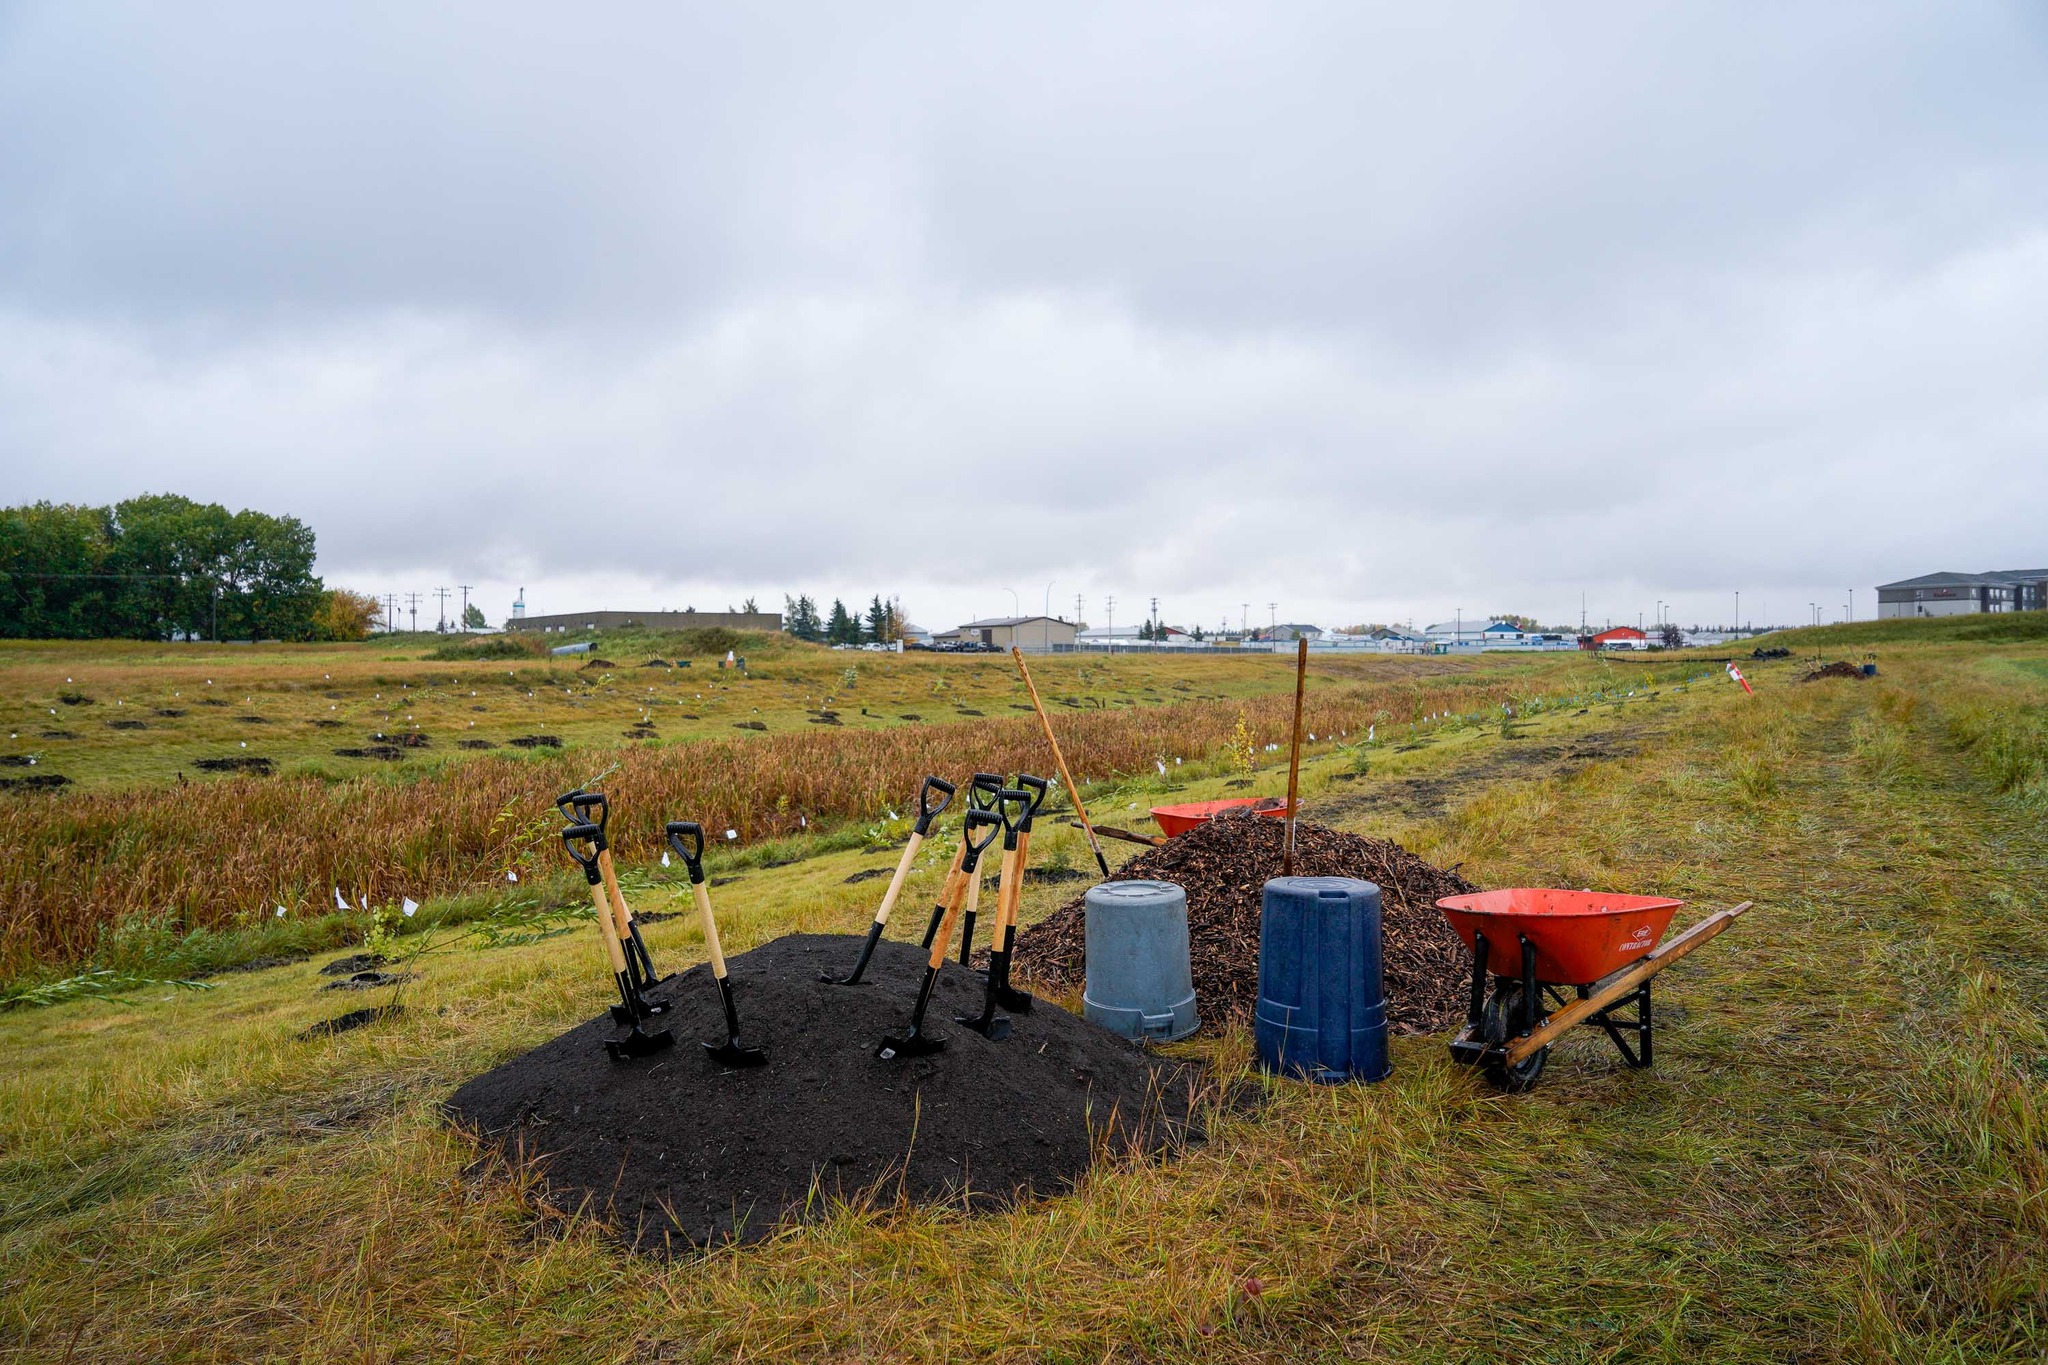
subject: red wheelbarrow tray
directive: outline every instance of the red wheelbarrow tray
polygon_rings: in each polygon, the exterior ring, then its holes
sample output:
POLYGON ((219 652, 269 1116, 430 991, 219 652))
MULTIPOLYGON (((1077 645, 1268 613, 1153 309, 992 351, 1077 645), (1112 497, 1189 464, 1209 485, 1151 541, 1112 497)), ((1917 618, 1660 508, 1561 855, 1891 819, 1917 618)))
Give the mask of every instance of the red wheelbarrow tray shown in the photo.
POLYGON ((1436 904, 1466 945, 1476 953, 1475 935, 1484 932, 1489 945, 1488 966, 1491 972, 1513 975, 1520 972, 1521 954, 1518 936, 1526 937, 1536 948, 1535 969, 1538 980, 1561 985, 1589 985, 1649 953, 1660 941, 1682 901, 1649 896, 1536 888, 1512 888, 1441 898, 1436 904))
POLYGON ((1261 802, 1274 802, 1273 806, 1259 809, 1257 813, 1277 818, 1286 818, 1286 801, 1281 798, 1256 798, 1244 797, 1168 805, 1151 808, 1150 813, 1164 835, 1171 838, 1187 833, 1225 810, 1262 806, 1261 802))

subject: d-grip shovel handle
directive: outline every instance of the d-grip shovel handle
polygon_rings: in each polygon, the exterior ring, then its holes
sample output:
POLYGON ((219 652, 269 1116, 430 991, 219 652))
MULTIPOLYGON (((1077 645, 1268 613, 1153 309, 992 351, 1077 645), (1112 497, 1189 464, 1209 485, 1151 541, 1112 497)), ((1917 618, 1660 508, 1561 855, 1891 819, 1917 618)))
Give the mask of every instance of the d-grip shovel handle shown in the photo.
POLYGON ((684 861, 691 882, 694 886, 705 881, 702 864, 704 833, 700 823, 686 821, 674 821, 666 823, 665 832, 672 848, 684 861), (686 845, 685 839, 692 841, 686 845))
POLYGON ((1030 804, 1019 822, 1020 832, 1029 833, 1035 817, 1049 795, 1049 783, 1046 779, 1021 772, 1015 780, 1014 788, 1028 792, 1030 804))
POLYGON ((584 871, 591 884, 596 885, 601 878, 597 856, 605 848, 601 826, 592 823, 582 822, 573 824, 561 831, 561 837, 570 856, 584 871), (587 853, 579 849, 579 842, 587 842, 592 846, 587 853))
POLYGON ((913 826, 913 832, 921 837, 929 834, 931 823, 948 808, 957 789, 954 785, 935 776, 925 776, 918 797, 918 814, 913 826), (931 804, 930 798, 934 791, 941 793, 941 798, 935 806, 931 804))
POLYGON ((1028 818, 1033 805, 1031 792, 1007 787, 999 790, 997 797, 996 812, 1002 824, 1005 850, 1013 850, 1017 845, 1017 837, 1028 818))
POLYGON ((963 861, 963 869, 970 873, 977 867, 980 854, 993 843, 1005 822, 996 811, 971 809, 966 814, 962 835, 965 854, 963 861), (974 834, 978 827, 985 831, 978 840, 974 834))
POLYGON ((1002 775, 978 771, 970 780, 969 801, 974 810, 991 811, 995 809, 998 797, 1004 785, 1002 775))
POLYGON ((575 823, 590 824, 597 830, 596 841, 600 849, 608 846, 605 832, 608 824, 608 802, 603 792, 587 792, 578 788, 555 798, 555 804, 565 819, 575 823))

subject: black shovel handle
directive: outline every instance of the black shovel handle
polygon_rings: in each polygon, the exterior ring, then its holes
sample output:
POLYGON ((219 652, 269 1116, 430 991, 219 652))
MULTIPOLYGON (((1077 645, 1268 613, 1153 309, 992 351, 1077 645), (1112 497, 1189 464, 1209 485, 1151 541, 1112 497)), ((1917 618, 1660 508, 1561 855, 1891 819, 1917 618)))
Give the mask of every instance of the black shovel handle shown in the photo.
POLYGON ((978 771, 969 781, 969 800, 971 808, 984 811, 994 811, 998 795, 1004 786, 1002 775, 978 771))
POLYGON ((977 867, 980 854, 992 844, 1004 826, 1004 820, 997 812, 990 810, 970 809, 966 814, 962 834, 966 852, 963 859, 963 871, 971 875, 977 867), (977 827, 985 830, 981 838, 976 838, 977 827))
POLYGON ((1026 773, 1018 773, 1013 788, 1029 792, 1029 806, 1018 823, 1020 832, 1030 832, 1036 815, 1049 795, 1049 783, 1046 779, 1026 773))
POLYGON ((705 880, 702 863, 704 844, 704 828, 697 822, 673 821, 666 824, 665 831, 670 845, 685 863, 692 885, 701 884, 705 880))
POLYGON ((948 808, 957 790, 954 785, 935 776, 926 776, 920 788, 918 798, 918 813, 913 826, 914 832, 921 836, 927 835, 934 820, 948 808), (934 792, 940 793, 940 798, 936 805, 931 804, 931 797, 934 792))
POLYGON ((597 856, 605 847, 602 830, 599 825, 587 822, 578 822, 570 825, 561 831, 561 837, 570 856, 584 871, 588 880, 595 886, 601 878, 597 856), (591 847, 587 853, 579 849, 579 844, 587 842, 591 847))
POLYGON ((587 792, 579 788, 556 797, 555 803, 564 818, 573 823, 593 825, 597 829, 596 842, 600 848, 608 847, 606 832, 609 811, 607 799, 603 792, 587 792))
POLYGON ((1006 787, 998 791, 996 812, 1002 823, 1005 851, 1017 848, 1017 837, 1023 828, 1032 807, 1031 792, 1006 787))

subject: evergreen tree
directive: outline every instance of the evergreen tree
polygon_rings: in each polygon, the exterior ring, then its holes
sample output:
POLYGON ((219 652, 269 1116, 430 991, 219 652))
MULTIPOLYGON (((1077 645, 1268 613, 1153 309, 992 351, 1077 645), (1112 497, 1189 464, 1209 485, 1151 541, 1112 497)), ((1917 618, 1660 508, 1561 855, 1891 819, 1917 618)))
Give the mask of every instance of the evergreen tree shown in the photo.
POLYGON ((819 642, 825 638, 825 629, 819 617, 814 600, 806 594, 791 598, 785 595, 785 631, 794 638, 809 642, 819 642))
POLYGON ((842 601, 836 597, 833 602, 830 617, 825 632, 826 642, 833 644, 860 644, 861 631, 858 621, 850 614, 842 601))
POLYGON ((873 597, 866 615, 864 636, 867 641, 877 643, 889 643, 894 637, 890 609, 884 605, 878 594, 873 597))

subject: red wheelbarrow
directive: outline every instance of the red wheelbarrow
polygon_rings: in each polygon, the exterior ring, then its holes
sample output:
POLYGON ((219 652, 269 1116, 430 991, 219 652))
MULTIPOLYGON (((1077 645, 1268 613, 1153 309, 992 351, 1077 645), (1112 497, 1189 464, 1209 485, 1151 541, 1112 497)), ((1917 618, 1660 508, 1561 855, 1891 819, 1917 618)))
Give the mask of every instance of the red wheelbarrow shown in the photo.
POLYGON ((1167 805, 1151 808, 1150 813, 1166 838, 1172 838, 1187 833, 1227 810, 1251 808, 1261 815, 1284 819, 1287 813, 1287 802, 1283 797, 1253 798, 1246 797, 1167 805))
POLYGON ((1752 906, 1749 901, 1708 916, 1660 947, 1659 941, 1682 902, 1654 897, 1550 889, 1516 888, 1442 898, 1436 904, 1475 955, 1467 1024, 1450 1045, 1455 1062, 1480 1066, 1491 1083, 1510 1094, 1529 1090, 1542 1074, 1551 1044, 1564 1030, 1587 1020, 1600 1025, 1631 1068, 1649 1067, 1653 1060, 1653 1021, 1650 986, 1653 976, 1721 932, 1752 906), (1618 1017, 1613 1011, 1632 1005, 1634 1017, 1618 1017))

